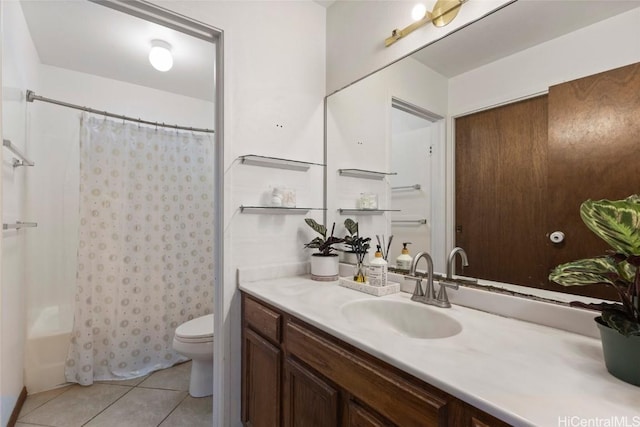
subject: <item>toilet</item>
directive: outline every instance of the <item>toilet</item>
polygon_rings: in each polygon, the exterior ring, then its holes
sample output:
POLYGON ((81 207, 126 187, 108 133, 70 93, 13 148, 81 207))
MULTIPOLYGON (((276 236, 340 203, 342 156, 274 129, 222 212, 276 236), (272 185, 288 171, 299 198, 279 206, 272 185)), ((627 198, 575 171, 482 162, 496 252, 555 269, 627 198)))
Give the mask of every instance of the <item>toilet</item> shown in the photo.
POLYGON ((194 397, 203 397, 212 395, 213 391, 213 336, 214 324, 213 313, 193 319, 182 324, 176 328, 173 343, 173 349, 179 353, 191 359, 192 363, 189 390, 189 394, 194 397))

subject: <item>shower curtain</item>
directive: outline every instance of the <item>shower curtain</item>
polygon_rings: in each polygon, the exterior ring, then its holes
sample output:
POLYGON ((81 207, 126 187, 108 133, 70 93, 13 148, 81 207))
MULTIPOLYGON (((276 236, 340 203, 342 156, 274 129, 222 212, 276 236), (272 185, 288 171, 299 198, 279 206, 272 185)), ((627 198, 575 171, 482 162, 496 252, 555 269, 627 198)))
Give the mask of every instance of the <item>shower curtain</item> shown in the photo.
POLYGON ((80 144, 80 216, 74 325, 65 370, 67 381, 88 385, 95 380, 126 379, 140 376, 170 366, 186 359, 172 350, 174 329, 186 320, 213 312, 213 140, 208 134, 154 128, 83 115, 81 119, 80 144))

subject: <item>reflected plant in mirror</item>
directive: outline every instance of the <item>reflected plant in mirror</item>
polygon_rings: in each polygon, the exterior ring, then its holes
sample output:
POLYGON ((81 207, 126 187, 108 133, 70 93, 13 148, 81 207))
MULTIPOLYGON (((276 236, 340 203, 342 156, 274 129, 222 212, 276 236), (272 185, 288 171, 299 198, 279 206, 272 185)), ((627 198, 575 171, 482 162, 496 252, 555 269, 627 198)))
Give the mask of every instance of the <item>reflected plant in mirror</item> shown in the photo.
POLYGON ((354 274, 353 279, 355 282, 364 283, 366 282, 366 275, 364 263, 364 259, 370 247, 370 243, 371 238, 365 238, 360 236, 358 223, 348 217, 343 224, 349 234, 344 238, 344 242, 350 247, 350 252, 354 254, 357 260, 354 269, 354 274))

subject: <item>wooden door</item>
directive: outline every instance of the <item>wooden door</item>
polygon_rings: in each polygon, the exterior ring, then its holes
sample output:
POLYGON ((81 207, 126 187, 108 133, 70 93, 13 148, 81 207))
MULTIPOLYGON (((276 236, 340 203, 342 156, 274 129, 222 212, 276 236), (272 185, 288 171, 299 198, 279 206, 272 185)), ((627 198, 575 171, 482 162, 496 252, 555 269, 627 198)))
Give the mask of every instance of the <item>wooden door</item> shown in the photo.
POLYGON ((470 265, 464 269, 464 274, 472 277, 544 288, 548 274, 547 259, 545 252, 546 209, 547 149, 547 96, 542 96, 455 119, 456 159, 456 244, 464 248, 468 255, 470 265))
MULTIPOLYGON (((565 241, 559 245, 550 245, 550 267, 572 260, 601 255, 610 248, 584 225, 579 215, 579 208, 582 202, 588 199, 621 199, 640 192, 640 64, 634 64, 551 87, 549 93, 549 173, 547 202, 548 208, 548 232, 559 230, 565 233, 565 241)), ((601 286, 594 286, 585 293, 586 287, 562 289, 566 291, 607 298, 616 298, 615 293, 601 286)))
POLYGON ((284 415, 284 427, 338 427, 338 391, 321 378, 291 359, 287 358, 284 365, 284 374, 285 372, 283 399, 284 415))
POLYGON ((281 405, 280 401, 281 391, 281 350, 248 328, 244 328, 244 333, 242 377, 242 420, 245 426, 260 427, 279 427, 281 423, 281 405))

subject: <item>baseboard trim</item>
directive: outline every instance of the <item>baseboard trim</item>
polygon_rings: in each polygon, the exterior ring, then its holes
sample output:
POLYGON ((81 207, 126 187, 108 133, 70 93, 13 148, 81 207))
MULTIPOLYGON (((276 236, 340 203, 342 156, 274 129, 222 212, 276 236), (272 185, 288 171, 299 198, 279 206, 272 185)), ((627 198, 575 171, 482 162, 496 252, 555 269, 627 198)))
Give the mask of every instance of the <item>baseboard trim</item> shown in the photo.
POLYGON ((7 424, 7 427, 14 427, 17 422, 19 415, 27 397, 27 390, 24 386, 20 394, 7 424))

